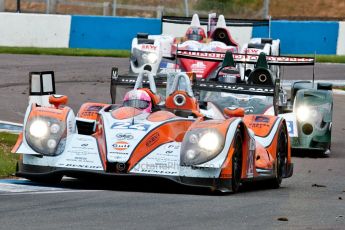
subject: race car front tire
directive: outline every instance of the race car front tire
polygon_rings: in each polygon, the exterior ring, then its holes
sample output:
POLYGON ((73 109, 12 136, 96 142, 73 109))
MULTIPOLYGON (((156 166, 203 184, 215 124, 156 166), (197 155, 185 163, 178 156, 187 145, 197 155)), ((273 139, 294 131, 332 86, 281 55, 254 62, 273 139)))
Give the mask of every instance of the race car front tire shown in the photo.
POLYGON ((232 158, 232 169, 231 188, 232 192, 235 193, 239 190, 241 183, 242 165, 243 161, 242 144, 243 143, 241 133, 239 129, 237 129, 234 137, 234 143, 235 147, 234 152, 232 158))
POLYGON ((275 172, 276 174, 274 178, 269 180, 268 183, 271 188, 275 188, 275 189, 280 187, 282 180, 282 179, 286 173, 287 169, 287 155, 288 151, 287 140, 287 134, 286 130, 284 126, 282 126, 279 132, 278 140, 277 145, 277 153, 275 165, 275 172))

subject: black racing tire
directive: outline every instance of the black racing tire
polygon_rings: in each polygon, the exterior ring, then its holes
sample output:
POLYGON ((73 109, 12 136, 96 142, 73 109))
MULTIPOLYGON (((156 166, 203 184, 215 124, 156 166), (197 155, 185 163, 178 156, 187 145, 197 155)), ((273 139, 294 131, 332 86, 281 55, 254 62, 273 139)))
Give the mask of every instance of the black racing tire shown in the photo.
POLYGON ((287 167, 288 144, 287 134, 286 130, 284 126, 282 126, 279 132, 278 140, 277 145, 277 152, 275 166, 275 177, 269 181, 269 183, 270 187, 275 189, 280 187, 283 178, 286 173, 287 167))
POLYGON ((232 192, 234 193, 238 192, 239 189, 241 185, 241 177, 242 171, 243 157, 242 146, 243 142, 241 133, 239 129, 237 129, 234 136, 234 147, 235 145, 234 153, 232 157, 232 169, 231 188, 232 192))

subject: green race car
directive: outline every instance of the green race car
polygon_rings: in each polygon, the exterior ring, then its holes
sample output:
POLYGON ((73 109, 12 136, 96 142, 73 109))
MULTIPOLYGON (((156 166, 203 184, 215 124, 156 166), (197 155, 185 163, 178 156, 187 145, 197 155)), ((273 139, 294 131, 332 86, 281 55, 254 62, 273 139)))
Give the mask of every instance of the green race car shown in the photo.
MULTIPOLYGON (((290 98, 287 97, 288 93, 282 86, 280 76, 276 76, 268 69, 272 65, 315 65, 315 59, 307 57, 271 56, 266 56, 263 52, 259 55, 241 54, 233 54, 229 52, 222 57, 212 58, 213 61, 223 61, 222 68, 218 72, 216 79, 207 79, 210 81, 215 81, 220 82, 230 78, 229 73, 222 73, 223 70, 230 68, 232 72, 236 71, 236 63, 244 63, 255 64, 255 68, 249 73, 247 78, 238 80, 236 82, 237 87, 254 85, 269 86, 275 89, 273 98, 266 97, 250 96, 243 98, 240 94, 224 95, 217 95, 211 99, 222 107, 222 100, 234 100, 234 104, 245 108, 246 113, 256 114, 257 113, 277 115, 284 117, 287 122, 289 134, 294 152, 299 151, 309 151, 313 153, 321 153, 326 155, 330 154, 331 144, 332 117, 333 107, 332 83, 315 83, 312 81, 297 81, 292 84, 290 94, 290 98)), ((202 57, 187 57, 190 58, 197 58, 203 60, 207 56, 213 56, 209 53, 205 52, 198 55, 202 57)))
POLYGON ((332 115, 333 111, 333 106, 332 85, 328 83, 321 83, 313 84, 313 82, 307 81, 300 81, 293 83, 291 89, 291 103, 293 103, 293 112, 295 119, 288 120, 288 124, 290 127, 290 135, 292 142, 292 147, 297 150, 311 150, 314 152, 322 153, 327 155, 330 154, 331 146, 332 115))

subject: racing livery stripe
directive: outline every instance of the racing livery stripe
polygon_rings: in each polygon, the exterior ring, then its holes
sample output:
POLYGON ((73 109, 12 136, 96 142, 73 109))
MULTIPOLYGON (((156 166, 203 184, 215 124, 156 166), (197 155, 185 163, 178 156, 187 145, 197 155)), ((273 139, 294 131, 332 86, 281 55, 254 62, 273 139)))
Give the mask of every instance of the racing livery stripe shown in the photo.
POLYGON ((14 146, 11 151, 12 153, 16 153, 19 148, 21 145, 23 141, 23 133, 22 131, 19 135, 15 145, 14 146))
POLYGON ((184 135, 190 126, 194 121, 190 120, 172 120, 174 121, 167 122, 157 127, 149 132, 141 141, 136 147, 133 151, 132 155, 128 161, 128 171, 132 170, 136 164, 158 147, 163 144, 175 141, 181 142, 184 135), (155 136, 155 140, 152 142, 152 136, 155 136), (156 137, 155 133, 158 133, 159 137, 156 137))
POLYGON ((100 119, 99 124, 97 129, 98 129, 94 135, 94 136, 96 139, 97 146, 99 151, 98 150, 102 164, 104 170, 106 170, 106 156, 107 150, 106 141, 106 137, 104 128, 104 124, 103 119, 100 119))

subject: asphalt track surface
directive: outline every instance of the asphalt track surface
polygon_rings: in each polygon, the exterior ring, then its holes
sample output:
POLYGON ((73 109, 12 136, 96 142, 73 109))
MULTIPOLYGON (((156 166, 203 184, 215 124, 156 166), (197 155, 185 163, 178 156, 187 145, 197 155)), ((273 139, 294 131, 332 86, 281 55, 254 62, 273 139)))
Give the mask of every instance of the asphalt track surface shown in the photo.
MULTIPOLYGON (((203 189, 188 188, 164 181, 138 180, 79 181, 67 178, 60 186, 48 186, 36 184, 23 180, 0 180, 0 229, 203 229, 345 229, 345 140, 345 96, 335 94, 334 101, 332 155, 326 158, 316 157, 311 154, 294 156, 295 171, 291 178, 284 180, 280 189, 267 189, 263 184, 247 185, 243 187, 240 193, 223 195, 215 194, 203 189)), ((119 66, 121 71, 125 72, 128 64, 126 59, 106 58, 64 57, 21 55, 0 55, 0 120, 8 120, 22 123, 22 118, 27 102, 28 71, 52 70, 56 71, 57 93, 69 95, 71 107, 77 109, 82 102, 91 99, 104 102, 110 101, 109 92, 110 68, 115 65, 119 66)), ((320 79, 343 80, 345 65, 317 65, 320 79)), ((309 79, 311 70, 306 68, 289 67, 294 79, 309 79)))

